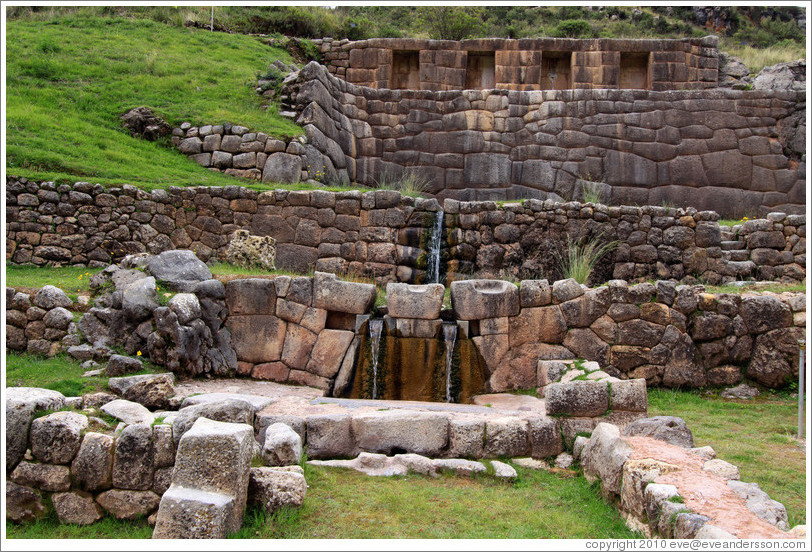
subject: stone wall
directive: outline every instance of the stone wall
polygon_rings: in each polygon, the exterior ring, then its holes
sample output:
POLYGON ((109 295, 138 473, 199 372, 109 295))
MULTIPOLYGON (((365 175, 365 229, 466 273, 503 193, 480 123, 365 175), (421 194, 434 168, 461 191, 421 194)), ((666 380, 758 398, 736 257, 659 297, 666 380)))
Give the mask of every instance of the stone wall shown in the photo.
MULTIPOLYGON (((430 239, 441 209, 437 201, 410 197, 389 190, 336 192, 275 190, 260 193, 240 187, 206 187, 143 191, 131 186, 109 189, 83 182, 72 185, 7 178, 7 259, 17 264, 106 266, 130 254, 145 252, 153 254, 176 248, 191 249, 201 260, 225 259, 226 247, 237 229, 277 239, 277 268, 305 272, 311 269, 368 276, 378 282, 424 282, 430 239)), ((599 265, 597 283, 614 277, 629 280, 699 278, 712 284, 745 278, 803 280, 805 276, 805 216, 773 213, 766 219, 748 221, 729 230, 719 226, 717 213, 658 207, 608 207, 601 205, 530 200, 502 205, 491 202, 462 202, 445 200, 442 269, 448 280, 473 274, 522 278, 559 277, 552 252, 562 247, 568 236, 573 239, 597 237, 625 242, 599 265)))
POLYGON ((28 293, 19 292, 12 288, 6 287, 6 345, 10 350, 48 357, 52 357, 64 346, 79 345, 79 339, 73 313, 70 309, 74 308, 73 301, 61 290, 53 286, 45 286, 32 295, 28 293))
POLYGON ((769 387, 781 387, 797 378, 798 340, 803 338, 805 330, 805 294, 709 294, 701 286, 677 285, 672 280, 630 285, 621 280, 613 280, 606 286, 588 289, 571 280, 560 280, 551 285, 545 280, 525 280, 519 286, 499 280, 465 280, 451 283, 451 297, 454 313, 463 335, 472 339, 485 362, 489 389, 494 392, 539 387, 549 380, 550 365, 545 361, 579 358, 597 362, 606 373, 622 379, 645 378, 649 385, 669 387, 698 387, 736 384, 745 377, 769 387))
POLYGON ((631 87, 626 74, 630 64, 623 56, 631 56, 637 63, 643 87, 655 90, 709 88, 717 86, 718 63, 717 38, 709 36, 699 39, 693 38, 676 40, 658 39, 637 40, 625 39, 569 39, 559 38, 507 39, 477 39, 458 41, 377 38, 359 41, 325 39, 313 41, 320 46, 323 61, 332 74, 351 83, 376 88, 406 88, 404 75, 411 71, 415 73, 410 88, 424 90, 461 90, 467 88, 493 88, 523 90, 536 90, 552 88, 616 88, 631 87), (482 68, 472 58, 489 57, 491 61, 485 65, 488 77, 481 79, 482 68), (405 57, 408 52, 415 59, 407 65, 405 57), (559 74, 550 78, 550 68, 559 74))
MULTIPOLYGON (((715 210, 724 216, 738 217, 771 211, 802 212, 805 201, 805 101, 803 92, 742 90, 666 91, 596 89, 531 91, 503 90, 426 91, 378 89, 355 85, 331 75, 324 66, 311 62, 284 88, 311 145, 337 168, 345 166, 349 180, 371 185, 388 175, 392 177, 411 172, 428 181, 435 197, 456 199, 581 198, 585 189, 596 188, 608 204, 669 204, 715 210)), ((314 157, 308 164, 319 167, 324 164, 314 157)))
POLYGON ((805 277, 805 216, 772 213, 765 219, 749 220, 732 227, 720 226, 716 212, 648 206, 613 206, 533 200, 499 205, 494 202, 460 202, 449 199, 444 202, 447 251, 446 276, 449 281, 474 273, 491 277, 537 278, 541 275, 550 279, 561 277, 559 258, 564 255, 567 241, 592 240, 603 243, 618 240, 618 249, 609 251, 597 267, 593 282, 604 282, 612 278, 628 280, 655 279, 672 279, 689 282, 703 281, 712 284, 745 279, 802 281, 805 277))

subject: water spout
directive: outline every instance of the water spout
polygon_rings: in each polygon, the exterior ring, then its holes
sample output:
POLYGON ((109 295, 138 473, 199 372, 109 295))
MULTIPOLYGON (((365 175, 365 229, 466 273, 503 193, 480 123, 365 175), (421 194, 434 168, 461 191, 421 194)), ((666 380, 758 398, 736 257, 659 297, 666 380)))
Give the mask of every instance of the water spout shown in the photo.
POLYGON ((442 236, 444 212, 441 208, 436 214, 435 223, 432 232, 430 241, 428 245, 428 252, 426 278, 426 283, 438 283, 440 278, 440 257, 442 240, 442 236))
POLYGON ((371 340, 371 352, 372 360, 373 378, 372 399, 377 399, 377 382, 378 360, 378 356, 381 336, 384 323, 382 319, 369 320, 369 329, 371 340))
POLYGON ((444 324, 443 327, 446 352, 446 402, 448 403, 452 402, 451 384, 452 380, 451 377, 453 353, 458 329, 456 324, 444 324))

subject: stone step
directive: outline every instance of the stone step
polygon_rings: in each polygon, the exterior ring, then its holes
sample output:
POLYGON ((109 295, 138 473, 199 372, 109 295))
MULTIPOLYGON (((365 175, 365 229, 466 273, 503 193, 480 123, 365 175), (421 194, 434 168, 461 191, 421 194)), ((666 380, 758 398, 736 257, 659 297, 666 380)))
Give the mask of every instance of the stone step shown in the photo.
POLYGON ((741 250, 746 248, 746 244, 742 241, 730 240, 723 240, 721 243, 721 247, 723 251, 741 250))

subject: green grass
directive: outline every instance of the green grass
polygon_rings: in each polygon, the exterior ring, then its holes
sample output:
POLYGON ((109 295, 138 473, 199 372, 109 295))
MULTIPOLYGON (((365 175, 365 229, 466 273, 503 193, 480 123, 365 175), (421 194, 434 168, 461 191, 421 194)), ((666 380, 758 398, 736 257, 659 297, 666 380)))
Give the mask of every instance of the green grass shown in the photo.
POLYGON ((786 505, 790 526, 805 523, 806 493, 805 475, 806 459, 804 452, 795 439, 797 432, 797 400, 773 393, 765 393, 753 400, 727 400, 694 392, 648 389, 649 415, 671 415, 683 418, 694 435, 695 446, 711 445, 719 457, 739 467, 742 481, 755 482, 774 499, 786 505))
MULTIPOLYGON (((6 386, 39 387, 58 391, 66 396, 76 396, 106 390, 108 378, 103 375, 85 378, 81 377, 85 371, 78 362, 66 355, 60 354, 52 358, 44 358, 24 353, 17 353, 8 351, 6 355, 6 386)), ((155 366, 144 360, 145 369, 138 374, 158 372, 155 366)))
POLYGON ((146 189, 171 185, 234 185, 237 179, 200 167, 172 148, 170 142, 154 143, 134 138, 121 129, 119 116, 133 107, 147 105, 174 126, 188 120, 194 124, 231 122, 281 137, 301 135, 301 128, 277 114, 276 108, 261 109, 261 98, 253 91, 256 75, 276 59, 291 62, 288 52, 267 45, 252 37, 174 27, 148 20, 88 16, 81 11, 44 20, 8 20, 7 25, 7 85, 6 92, 7 134, 7 169, 9 174, 58 181, 90 180, 106 184, 134 184, 146 189))
POLYGON ((722 285, 717 286, 705 285, 707 293, 720 294, 724 293, 733 294, 739 294, 743 293, 767 291, 774 293, 793 292, 806 292, 806 287, 805 282, 799 282, 795 283, 759 285, 740 286, 722 285))
POLYGON ((25 266, 6 264, 6 285, 11 287, 24 288, 40 288, 46 285, 53 285, 63 290, 75 303, 78 295, 90 295, 89 285, 90 277, 103 270, 99 268, 87 268, 71 266, 42 268, 34 266, 24 265, 25 266))
POLYGON ((111 516, 106 516, 96 523, 86 526, 81 526, 69 524, 61 524, 53 510, 45 519, 32 523, 18 525, 6 520, 7 537, 11 539, 150 539, 152 534, 152 528, 145 519, 141 519, 133 521, 119 520, 111 516))
POLYGON ((255 510, 250 512, 245 525, 235 538, 367 538, 384 539, 407 538, 469 539, 488 538, 634 538, 615 510, 601 499, 596 489, 572 472, 558 474, 517 468, 519 479, 514 483, 504 483, 489 477, 464 478, 447 475, 435 479, 417 475, 398 477, 370 477, 351 470, 308 467, 306 476, 309 487, 303 507, 299 510, 288 510, 276 513, 270 518, 255 510))

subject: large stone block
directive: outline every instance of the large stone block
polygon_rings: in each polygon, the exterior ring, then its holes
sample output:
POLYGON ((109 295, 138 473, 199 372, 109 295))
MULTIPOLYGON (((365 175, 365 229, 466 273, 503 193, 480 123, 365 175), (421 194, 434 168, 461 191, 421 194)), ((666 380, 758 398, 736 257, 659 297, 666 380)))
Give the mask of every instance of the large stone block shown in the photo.
POLYGON ((16 523, 25 523, 44 518, 48 513, 48 508, 47 504, 41 495, 37 492, 29 487, 19 485, 7 480, 6 485, 5 503, 6 519, 16 523))
POLYGON ((375 301, 376 290, 374 285, 354 282, 350 282, 339 280, 336 275, 317 271, 314 276, 314 307, 327 310, 355 314, 363 314, 370 311, 375 301))
POLYGON ((351 430, 352 420, 350 414, 327 414, 310 416, 306 419, 307 433, 307 452, 308 458, 317 459, 322 459, 342 457, 350 457, 355 451, 355 440, 351 430))
POLYGON ((325 378, 331 378, 335 376, 340 368, 346 352, 352 342, 355 334, 351 331, 333 330, 326 329, 319 333, 317 340, 312 350, 306 369, 309 372, 325 378))
POLYGON ((421 319, 433 320, 439 318, 445 288, 442 284, 410 285, 403 283, 389 283, 386 288, 387 298, 388 315, 394 318, 421 319))
POLYGON ((270 514, 283 507, 301 507, 306 494, 307 485, 303 473, 289 468, 257 467, 251 468, 248 495, 249 503, 259 505, 270 514))
POLYGON ((112 479, 113 486, 120 489, 141 490, 148 490, 152 487, 154 474, 152 428, 146 423, 127 425, 117 437, 115 444, 112 479))
POLYGON ((546 458, 555 456, 561 453, 564 449, 561 429, 558 420, 550 418, 533 418, 528 421, 529 434, 531 447, 531 456, 534 458, 546 458))
POLYGON ((69 464, 79 450, 83 431, 88 427, 88 420, 87 416, 74 412, 56 412, 46 416, 38 418, 31 423, 30 442, 32 452, 37 459, 43 462, 55 464, 69 464))
POLYGON ((11 480, 19 485, 34 487, 43 491, 53 492, 60 491, 69 491, 71 484, 70 475, 70 471, 67 466, 21 461, 11 473, 11 480))
POLYGON ((92 524, 103 517, 103 510, 94 500, 92 495, 82 492, 64 492, 62 493, 57 493, 52 496, 53 505, 60 522, 65 524, 86 525, 92 524))
POLYGON ((603 415, 609 408, 609 392, 606 382, 596 381, 573 381, 568 383, 555 383, 548 385, 545 389, 546 410, 548 415, 564 415, 593 417, 603 415))
POLYGON ((610 398, 610 409, 613 410, 639 412, 647 412, 647 389, 645 379, 638 379, 615 381, 611 383, 610 398))
POLYGON ((140 518, 145 518, 157 509, 160 502, 160 498, 157 494, 150 490, 144 491, 138 491, 114 489, 100 493, 96 500, 104 509, 118 519, 133 520, 140 518))
POLYGON ((599 423, 592 432, 591 437, 581 453, 581 464, 584 471, 584 476, 590 481, 600 480, 605 493, 620 494, 623 469, 624 464, 631 455, 632 449, 620 436, 620 432, 617 426, 605 423, 599 423))
POLYGON ((537 307, 523 308, 517 316, 510 318, 509 334, 511 347, 518 347, 526 343, 540 342, 545 343, 562 343, 567 331, 566 323, 559 306, 549 306, 547 307, 537 307))
POLYGON ((187 406, 179 410, 172 423, 172 431, 174 442, 178 443, 185 433, 189 431, 200 418, 204 418, 210 421, 224 422, 253 425, 256 410, 254 405, 247 400, 231 397, 187 406))
POLYGON ((267 315, 240 315, 228 317, 226 324, 227 329, 231 332, 232 344, 238 360, 257 364, 281 360, 287 323, 275 316, 267 315))
POLYGON ((263 167, 262 182, 293 183, 299 182, 301 178, 302 162, 300 156, 279 152, 269 154, 263 167))
POLYGON ((103 404, 101 407, 102 412, 118 419, 127 424, 133 424, 144 423, 151 424, 154 420, 154 415, 145 407, 138 403, 122 399, 117 399, 103 404))
POLYGON ((431 456, 437 456, 447 444, 448 436, 448 416, 443 413, 391 410, 361 413, 353 416, 352 427, 359 448, 364 451, 389 453, 394 450, 398 450, 431 456))
POLYGON ((626 426, 623 431, 623 435, 634 436, 644 436, 659 440, 685 448, 689 448, 693 447, 693 437, 692 433, 683 419, 678 417, 670 416, 655 416, 657 417, 645 418, 636 420, 626 426))
POLYGON ((256 278, 230 280, 226 285, 226 304, 230 316, 237 315, 274 315, 276 311, 276 288, 273 280, 256 278))
POLYGON ((191 250, 169 250, 149 258, 145 269, 157 279, 166 282, 173 291, 190 291, 194 284, 206 280, 212 279, 212 275, 207 265, 199 259, 191 250))
POLYGON ((530 451, 530 441, 527 420, 515 417, 503 417, 499 418, 489 418, 486 422, 485 433, 484 456, 489 457, 513 457, 526 456, 530 451))
POLYGON ((209 492, 178 486, 172 486, 162 495, 152 539, 224 539, 228 534, 228 521, 233 515, 235 501, 234 497, 214 492, 209 492))
MULTIPOLYGON (((236 531, 240 528, 246 503, 251 460, 253 453, 254 436, 252 426, 247 424, 221 422, 200 418, 180 440, 170 490, 179 487, 223 495, 232 498, 233 504, 224 521, 224 529, 226 534, 236 531)), ((162 499, 161 510, 164 508, 162 499)))
POLYGON ((498 280, 465 280, 452 282, 451 287, 451 298, 456 317, 461 320, 476 320, 491 318, 515 316, 519 314, 520 306, 519 292, 517 286, 509 282, 498 280))
POLYGON ((473 419, 454 417, 449 420, 449 435, 448 456, 451 458, 481 458, 483 455, 485 431, 485 421, 482 419, 473 419))

